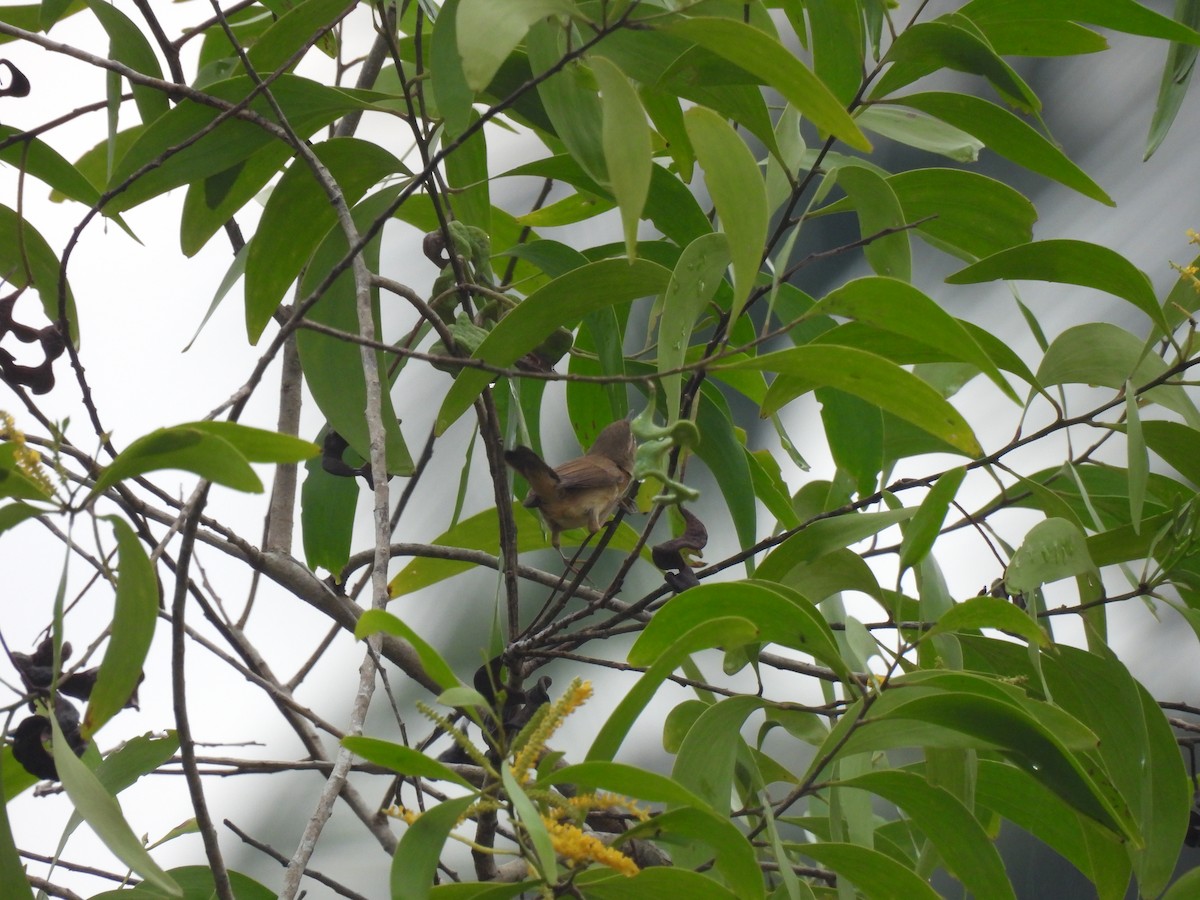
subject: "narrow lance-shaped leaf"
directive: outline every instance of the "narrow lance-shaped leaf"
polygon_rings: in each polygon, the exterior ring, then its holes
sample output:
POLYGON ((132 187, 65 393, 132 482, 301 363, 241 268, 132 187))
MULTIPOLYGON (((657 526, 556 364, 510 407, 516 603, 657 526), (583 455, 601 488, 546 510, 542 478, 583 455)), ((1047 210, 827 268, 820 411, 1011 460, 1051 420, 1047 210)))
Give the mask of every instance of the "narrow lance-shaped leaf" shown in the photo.
POLYGON ((935 117, 978 138, 991 150, 1030 170, 1059 182, 1093 199, 1111 206, 1115 204, 1099 186, 1053 144, 1024 122, 1004 109, 979 98, 946 92, 931 92, 901 97, 886 101, 917 109, 935 117))
MULTIPOLYGON (((659 326, 658 353, 658 369, 660 373, 679 367, 683 364, 695 324, 705 305, 714 295, 730 262, 729 242, 725 234, 718 232, 700 236, 685 247, 673 272, 663 300, 663 311, 659 326)), ((676 373, 662 378, 669 422, 678 418, 682 373, 676 373)))
POLYGON ((906 527, 900 550, 900 569, 902 573, 917 563, 929 553, 944 521, 949 508, 966 474, 965 468, 961 467, 947 471, 939 478, 922 503, 914 517, 906 527))
POLYGON ((620 208, 627 254, 632 259, 636 258, 637 231, 650 185, 652 162, 651 132, 638 94, 624 73, 608 59, 597 56, 591 58, 591 68, 600 86, 603 115, 602 140, 610 186, 620 208))
POLYGON ((940 616, 934 626, 924 635, 923 639, 940 634, 988 628, 1006 631, 1021 636, 1030 643, 1043 647, 1050 644, 1049 637, 1031 616, 1009 601, 985 594, 955 604, 940 616))
POLYGON ((402 836, 393 857, 390 878, 391 896, 423 900, 430 896, 439 860, 450 833, 460 818, 477 799, 474 794, 445 801, 422 813, 402 836))
POLYGON ((729 615, 710 618, 680 636, 665 650, 659 654, 651 666, 625 695, 598 733, 587 754, 587 761, 611 761, 641 712, 654 697, 659 687, 675 669, 693 652, 725 644, 740 645, 757 639, 758 633, 754 624, 745 618, 729 615))
POLYGON ((262 482, 251 468, 245 456, 222 437, 185 424, 157 430, 136 440, 116 457, 102 472, 92 491, 96 496, 122 480, 163 469, 180 469, 192 472, 211 481, 242 491, 262 492, 262 482))
MULTIPOLYGON (((801 393, 823 385, 836 387, 870 402, 919 427, 972 457, 980 456, 983 452, 970 427, 960 413, 928 384, 895 364, 874 354, 851 348, 829 345, 806 345, 733 364, 728 368, 754 368, 795 377, 801 393)), ((764 408, 763 413, 768 414, 775 409, 764 408)))
POLYGON ((698 160, 705 173, 707 187, 719 216, 722 230, 727 235, 733 271, 734 293, 730 314, 731 320, 736 320, 757 278, 768 226, 768 212, 765 185, 757 163, 748 146, 719 115, 702 107, 695 107, 685 112, 685 124, 698 160))
POLYGON ((1130 516, 1135 532, 1139 531, 1145 502, 1149 473, 1149 455, 1144 438, 1137 397, 1130 382, 1126 384, 1126 431, 1130 516))
POLYGON ((689 39, 730 60, 777 90, 810 121, 823 131, 834 135, 856 149, 870 152, 871 144, 854 123, 839 100, 795 55, 766 33, 752 26, 730 18, 695 17, 677 20, 666 29, 671 34, 689 39))
MULTIPOLYGON (((536 291, 500 320, 475 351, 473 357, 496 366, 507 367, 538 346, 559 326, 573 327, 589 311, 659 293, 668 285, 670 271, 643 258, 630 263, 625 260, 602 260, 570 271, 536 291)), ((440 435, 456 421, 494 377, 493 373, 476 369, 464 369, 447 394, 437 417, 436 430, 440 435)))
POLYGON ((533 23, 553 15, 572 15, 575 11, 574 4, 567 0, 460 0, 456 16, 458 48, 468 86, 477 92, 486 88, 501 65, 525 35, 533 23))
MULTIPOLYGON (((0 878, 11 892, 12 900, 33 900, 34 895, 27 879, 24 867, 15 845, 7 811, 8 806, 6 801, 0 809, 0 878)), ((17 769, 18 765, 11 755, 10 747, 5 746, 4 750, 6 755, 5 766, 17 769)))
POLYGON ((158 583, 148 555, 130 525, 122 519, 110 517, 117 541, 118 573, 110 640, 99 668, 95 685, 91 693, 80 733, 89 738, 126 705, 141 679, 143 664, 149 650, 156 624, 159 604, 158 583))
POLYGON ((966 806, 946 790, 931 784, 919 775, 907 771, 892 770, 868 772, 844 782, 844 786, 860 788, 894 803, 908 814, 914 825, 932 841, 949 870, 977 900, 1015 900, 1015 896, 999 853, 981 824, 966 806))
MULTIPOLYGON (((1164 140, 1172 125, 1187 93, 1192 77, 1198 50, 1197 44, 1187 44, 1176 41, 1171 44, 1166 60, 1143 159, 1148 160, 1164 140)), ((1200 0, 1176 0, 1174 18, 1194 30, 1200 28, 1200 0)))
POLYGON ((1013 556, 1005 575, 1005 586, 1013 594, 1030 592, 1045 584, 1071 576, 1089 574, 1099 577, 1096 565, 1089 554, 1084 535, 1075 524, 1060 518, 1050 518, 1034 526, 1027 534, 1021 546, 1013 556))
POLYGON ((843 166, 837 172, 838 183, 846 192, 858 215, 861 235, 864 240, 875 238, 863 249, 868 261, 877 274, 896 278, 906 282, 911 280, 911 250, 908 232, 904 229, 905 215, 897 196, 884 178, 863 166, 843 166), (891 234, 880 234, 891 229, 891 234))
POLYGON ((969 363, 979 369, 1011 399, 1019 403, 1019 398, 1005 379, 993 359, 978 343, 964 324, 947 313, 933 299, 909 284, 893 279, 878 277, 867 277, 853 280, 834 290, 813 307, 810 316, 829 314, 848 317, 884 330, 914 339, 942 351, 950 358, 969 363))
POLYGON ((1083 241, 1058 239, 1028 243, 1003 250, 949 276, 946 281, 952 284, 971 284, 999 279, 1044 281, 1079 285, 1107 292, 1127 301, 1144 313, 1165 333, 1168 329, 1163 311, 1157 300, 1149 278, 1122 256, 1109 248, 1083 241))
POLYGON ((179 886, 151 857, 126 820, 117 801, 100 783, 93 772, 75 755, 62 732, 56 716, 50 717, 53 735, 52 739, 54 762, 66 793, 79 813, 114 855, 157 889, 170 897, 182 897, 183 893, 179 886))

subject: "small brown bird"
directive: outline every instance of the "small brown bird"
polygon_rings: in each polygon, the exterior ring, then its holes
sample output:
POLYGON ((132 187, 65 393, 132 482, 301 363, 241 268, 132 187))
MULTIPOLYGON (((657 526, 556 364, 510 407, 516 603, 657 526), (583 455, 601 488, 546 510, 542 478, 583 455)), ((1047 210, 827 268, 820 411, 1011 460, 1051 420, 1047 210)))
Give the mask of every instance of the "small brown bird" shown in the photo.
POLYGON ((628 420, 619 420, 605 427, 585 455, 568 461, 553 469, 528 447, 519 446, 505 453, 505 461, 521 474, 530 485, 530 490, 523 502, 524 507, 538 508, 550 531, 552 546, 559 548, 559 532, 585 526, 592 533, 597 532, 616 508, 631 480, 636 446, 628 420))

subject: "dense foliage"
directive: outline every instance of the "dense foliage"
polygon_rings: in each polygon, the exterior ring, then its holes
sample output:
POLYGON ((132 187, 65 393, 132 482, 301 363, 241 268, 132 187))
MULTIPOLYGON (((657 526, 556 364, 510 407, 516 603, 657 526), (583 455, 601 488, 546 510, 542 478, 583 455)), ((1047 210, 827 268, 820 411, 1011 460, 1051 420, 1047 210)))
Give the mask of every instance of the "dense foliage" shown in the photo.
MULTIPOLYGON (((1180 0, 1175 21, 1131 0, 973 0, 945 13, 887 0, 375 0, 267 0, 230 5, 50 1, 0 8, 0 99, 7 113, 34 89, 21 53, 43 47, 106 72, 108 97, 37 128, 2 126, 0 361, 8 394, 0 452, 0 531, 42 528, 90 579, 78 596, 111 612, 106 636, 86 628, 56 571, 45 576, 43 641, 5 648, 16 675, 0 769, 7 801, 44 779, 59 780, 72 807, 135 878, 93 896, 292 898, 302 887, 354 897, 371 886, 315 879, 306 867, 335 805, 361 820, 359 853, 389 855, 392 897, 935 898, 942 889, 991 900, 1017 896, 995 841, 1003 821, 1029 832, 1078 868, 1102 898, 1194 896, 1194 872, 1171 884, 1189 828, 1193 786, 1173 721, 1108 646, 1113 604, 1174 610, 1200 634, 1200 413, 1191 390, 1198 274, 1186 264, 1166 297, 1113 248, 1033 233, 1038 211, 1011 182, 976 171, 985 149, 1103 205, 1113 201, 1052 139, 1038 97, 1010 59, 1099 53, 1105 28, 1160 41, 1168 59, 1157 107, 1145 110, 1151 154, 1166 134, 1190 81, 1200 3, 1180 0), (136 438, 114 438, 87 371, 89 356, 137 349, 97 346, 79 326, 105 289, 72 278, 71 258, 82 236, 126 243, 144 206, 173 215, 183 259, 222 244, 233 258, 213 305, 242 303, 246 333, 223 336, 258 348, 240 388, 136 438), (209 803, 188 715, 206 686, 185 680, 184 658, 204 641, 276 709, 322 774, 277 883, 265 886, 225 865, 234 835, 209 803), (122 790, 169 765, 182 767, 203 851, 192 866, 164 870, 118 803, 122 790), (1071 327, 1053 335, 1018 292, 994 321, 954 316, 958 287, 1001 280, 1054 282, 1102 291, 1129 305, 1128 328, 1073 310, 1071 327), (249 624, 258 582, 332 625, 301 673, 283 680, 249 624), (471 596, 469 615, 493 620, 489 640, 469 649, 433 638, 409 596, 444 598, 487 570, 496 594, 471 596), (305 674, 348 633, 366 655, 340 673, 354 700, 332 725, 300 696, 305 674), (104 727, 134 704, 142 680, 172 684, 172 730, 111 745, 104 727), (271 474, 264 534, 208 512, 211 486, 260 493, 271 474), (62 245, 44 238, 22 199, 49 191, 76 210, 78 227, 62 245), (602 720, 580 726, 595 677, 613 667, 634 675, 602 720), (957 595, 941 570, 967 544, 984 551, 977 596, 957 595), (918 241, 952 261, 944 285, 913 277, 918 241), (835 259, 851 274, 816 298, 802 289, 807 271, 835 259), (437 531, 401 543, 397 527, 432 496, 437 531), (238 572, 247 600, 219 596, 205 570, 223 559, 238 572), (271 420, 247 416, 273 366, 284 373, 271 420), (625 421, 582 460, 561 451, 564 419, 585 449, 612 423, 625 421), (630 744, 662 739, 670 773, 634 759, 630 744), (51 30, 87 18, 93 44, 64 45, 51 30), (58 144, 61 127, 91 122, 92 150, 58 144), (459 482, 429 483, 434 456, 456 460, 459 482), (1033 352, 1001 335, 999 319, 1023 319, 1033 352), (690 693, 660 722, 647 709, 681 685, 690 693), (355 509, 369 495, 373 536, 355 538, 355 509), (368 709, 390 705, 400 726, 366 726, 368 709), (510 166, 495 145, 516 135, 525 161, 510 166), (156 633, 170 647, 169 668, 149 666, 156 633), (421 244, 423 256, 388 259, 396 240, 421 244), (68 422, 53 410, 65 394, 82 411, 68 422), (1064 621, 1078 623, 1076 647, 1055 640, 1064 621), (194 474, 182 496, 167 470, 194 474), (699 561, 711 533, 722 558, 699 561), (567 725, 589 745, 556 741, 567 725)), ((6 897, 67 896, 65 869, 34 877, 0 814, 0 880, 6 897)), ((269 725, 242 721, 229 732, 264 740, 269 725)))

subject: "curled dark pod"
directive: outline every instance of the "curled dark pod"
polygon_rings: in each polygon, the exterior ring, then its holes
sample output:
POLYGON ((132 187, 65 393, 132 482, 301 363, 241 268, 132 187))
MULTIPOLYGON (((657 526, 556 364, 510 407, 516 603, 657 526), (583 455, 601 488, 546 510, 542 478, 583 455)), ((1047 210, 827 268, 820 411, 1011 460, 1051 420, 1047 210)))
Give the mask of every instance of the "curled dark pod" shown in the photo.
MULTIPOLYGON (((14 758, 30 773, 41 779, 58 780, 58 773, 51 750, 53 732, 49 718, 40 714, 34 714, 21 721, 10 737, 14 758)), ((76 756, 82 756, 87 747, 87 741, 80 733, 80 719, 78 709, 68 701, 59 696, 55 704, 55 714, 64 738, 76 756)))

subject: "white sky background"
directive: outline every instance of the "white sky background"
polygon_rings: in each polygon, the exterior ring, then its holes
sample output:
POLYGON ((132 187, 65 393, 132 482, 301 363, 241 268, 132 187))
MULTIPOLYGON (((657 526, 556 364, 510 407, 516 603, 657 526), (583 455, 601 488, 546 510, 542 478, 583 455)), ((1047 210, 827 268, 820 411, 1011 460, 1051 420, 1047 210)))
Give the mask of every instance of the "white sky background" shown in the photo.
MULTIPOLYGON (((101 219, 89 225, 68 270, 81 319, 82 355, 102 418, 120 448, 154 427, 202 418, 241 384, 260 351, 246 345, 239 289, 235 288, 188 353, 184 352, 233 256, 221 234, 190 261, 178 253, 178 218, 182 190, 126 215, 141 245, 101 219)), ((1184 229, 1199 226, 1196 96, 1189 98, 1171 135, 1148 164, 1140 160, 1166 45, 1156 41, 1112 36, 1109 54, 1050 62, 1039 84, 1047 121, 1067 153, 1119 202, 1114 211, 1035 177, 1022 183, 1041 213, 1034 237, 1072 237, 1111 246, 1147 272, 1162 295, 1174 278, 1166 262, 1190 260, 1184 229)), ((269 741, 269 747, 217 747, 203 752, 285 759, 303 752, 259 693, 192 644, 188 651, 193 732, 200 741, 269 741)), ((0 625, 11 648, 29 651, 47 622, 63 556, 61 546, 31 522, 0 537, 6 592, 0 625)), ((211 779, 205 783, 211 809, 290 855, 320 785, 316 775, 211 779)), ((1158 629, 1139 603, 1112 617, 1113 640, 1156 696, 1196 701, 1195 637, 1167 611, 1158 629)), ((0 123, 30 127, 105 96, 104 73, 58 55, 9 44, 0 48, 29 78, 34 92, 27 98, 0 98, 0 123)), ((392 606, 438 647, 479 645, 491 615, 495 580, 487 574, 460 578, 392 606)), ((264 585, 250 632, 285 680, 325 633, 328 624, 306 607, 264 585)), ((1020 349, 1033 349, 1004 286, 946 289, 939 279, 960 266, 942 255, 918 250, 919 285, 966 317, 1004 331, 1020 349)), ((312 864, 371 896, 384 896, 386 860, 358 823, 342 810, 346 842, 321 844, 312 864)), ((168 630, 163 624, 148 663, 140 713, 125 710, 99 736, 106 751, 125 737, 171 727, 168 630)), ((444 530, 449 513, 435 513, 434 498, 457 480, 467 431, 462 421, 440 448, 398 539, 428 539, 444 530)), ((155 775, 121 795, 134 830, 156 839, 190 815, 182 778, 155 775)), ((1102 294, 1063 287, 1028 285, 1021 291, 1052 337, 1086 311, 1138 328, 1126 306, 1102 294)), ((345 724, 361 651, 344 637, 303 688, 300 697, 336 724, 345 724)), ((19 846, 51 854, 71 808, 62 797, 34 798, 29 791, 9 807, 19 846)), ((954 595, 968 597, 1001 573, 981 541, 964 529, 941 558, 954 595)), ((988 449, 1009 440, 1018 412, 980 379, 968 388, 966 414, 988 449)), ((435 274, 410 230, 391 228, 384 242, 384 272, 424 293, 435 274)), ((59 249, 85 211, 76 204, 49 205, 41 184, 29 182, 24 197, 27 217, 59 249)), ((418 453, 446 377, 433 372, 420 390, 404 389, 395 398, 412 451, 418 453)), ((65 356, 56 366, 57 390, 38 401, 52 417, 71 417, 70 437, 86 449, 94 445, 65 356)), ((232 523, 243 536, 258 542, 265 500, 215 487, 207 514, 232 523)), ((81 652, 108 620, 112 597, 103 589, 90 591, 69 622, 67 636, 81 652)), ((72 160, 104 135, 104 113, 95 113, 43 137, 72 160)), ((248 587, 248 573, 209 551, 198 559, 219 594, 237 609, 248 587)), ((563 740, 563 746, 583 746, 629 681, 603 686, 563 740)), ((280 870, 226 832, 221 839, 231 866, 275 885, 280 870)), ((107 44, 85 12, 57 25, 50 38, 103 53, 107 44)), ((243 422, 273 428, 278 368, 272 368, 243 422)), ((171 34, 209 14, 207 3, 154 4, 171 34)), ((377 118, 359 133, 403 151, 411 141, 405 125, 377 118)), ((187 836, 155 852, 166 866, 203 862, 199 839, 187 836)), ((64 858, 104 866, 107 857, 85 826, 71 840, 64 858)), ((493 170, 502 171, 529 150, 515 137, 492 131, 493 170)), ((715 527, 718 497, 711 506, 709 560, 735 550, 731 529, 715 527)), ((800 446, 820 478, 830 470, 816 437, 800 446)), ((13 395, 3 388, 0 401, 23 428, 38 430, 13 395)), ((16 171, 0 169, 0 202, 15 206, 16 171)), ((372 733, 395 737, 380 694, 372 733)), ((798 441, 816 405, 800 403, 792 423, 798 441)), ((55 879, 87 895, 103 886, 57 873, 55 879)), ((187 496, 194 481, 173 474, 155 479, 187 496)), ((18 319, 38 323, 40 312, 29 298, 17 305, 18 319)), ((252 233, 258 210, 253 202, 237 216, 245 234, 252 233)), ((371 523, 363 504, 356 550, 369 544, 371 523)), ((642 721, 658 722, 681 695, 659 702, 642 721)), ((312 437, 321 420, 309 405, 301 435, 312 437)), ((359 784, 370 803, 380 797, 381 779, 359 784)), ((365 16, 357 18, 357 40, 364 48, 371 37, 365 16)), ((74 559, 70 583, 78 586, 89 573, 74 559)), ((658 754, 656 725, 641 753, 658 754)), ((492 199, 515 197, 516 188, 495 186, 492 199)), ((459 674, 468 677, 478 660, 460 659, 459 674)), ((775 441, 760 430, 751 444, 772 447, 775 441)), ((409 719, 410 736, 427 732, 423 721, 409 719)), ((131 2, 116 3, 136 21, 141 21, 131 2)), ((559 668, 554 688, 563 689, 570 676, 559 668)), ((491 504, 484 494, 474 508, 491 504)))

